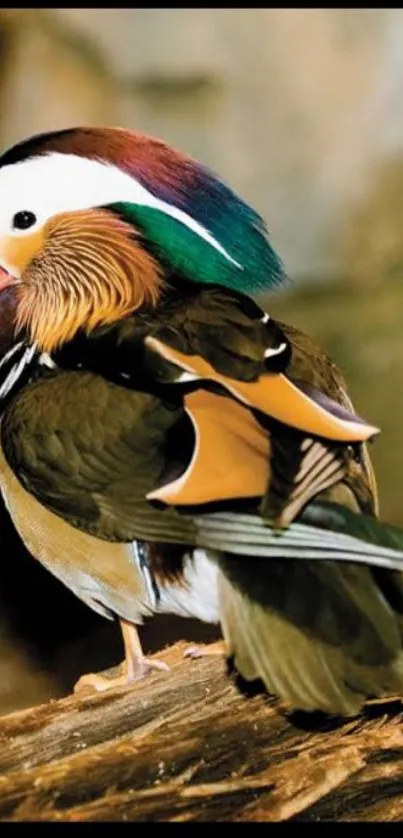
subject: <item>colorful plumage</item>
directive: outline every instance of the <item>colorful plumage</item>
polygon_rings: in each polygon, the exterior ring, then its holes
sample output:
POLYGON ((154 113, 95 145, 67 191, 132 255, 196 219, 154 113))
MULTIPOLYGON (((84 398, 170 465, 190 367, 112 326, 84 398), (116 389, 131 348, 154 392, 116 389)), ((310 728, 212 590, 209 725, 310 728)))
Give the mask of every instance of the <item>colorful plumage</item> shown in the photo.
POLYGON ((301 708, 353 713, 366 697, 403 688, 398 611, 384 592, 377 567, 384 562, 388 588, 399 589, 396 573, 402 562, 400 535, 396 550, 378 549, 391 533, 378 527, 376 547, 369 547, 377 510, 376 486, 365 444, 378 430, 355 415, 339 372, 315 344, 292 328, 274 321, 246 295, 275 286, 284 276, 281 263, 271 247, 263 221, 208 170, 157 140, 119 129, 77 129, 38 136, 9 150, 0 159, 0 322, 3 299, 15 329, 7 323, 0 361, 0 488, 15 524, 29 550, 92 608, 121 621, 126 653, 126 679, 132 680, 148 671, 134 627, 145 616, 162 611, 221 621, 229 653, 245 678, 262 677, 268 689, 301 708), (345 525, 348 534, 328 536, 328 511, 345 525), (291 523, 299 516, 316 515, 315 526, 291 523), (362 544, 349 537, 361 528, 366 529, 362 544), (339 505, 322 509, 319 498, 339 505))
POLYGON ((146 237, 153 251, 168 272, 173 271, 189 280, 216 283, 251 294, 272 287, 285 279, 281 261, 269 243, 266 227, 260 216, 205 167, 161 141, 141 134, 119 129, 81 128, 40 135, 20 144, 4 154, 1 160, 0 190, 15 190, 16 170, 21 190, 18 199, 24 201, 26 185, 33 193, 41 206, 46 204, 42 198, 54 198, 47 203, 53 212, 108 206, 146 237), (4 172, 9 172, 12 182, 8 185, 4 172))

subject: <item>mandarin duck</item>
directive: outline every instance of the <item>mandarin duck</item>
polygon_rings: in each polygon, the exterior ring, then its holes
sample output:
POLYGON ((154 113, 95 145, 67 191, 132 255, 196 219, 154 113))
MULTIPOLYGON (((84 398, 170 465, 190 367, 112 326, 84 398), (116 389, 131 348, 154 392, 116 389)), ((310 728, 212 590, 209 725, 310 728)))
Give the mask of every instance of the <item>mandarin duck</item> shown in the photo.
POLYGON ((403 688, 400 605, 403 534, 377 522, 376 484, 365 444, 378 430, 355 415, 338 370, 312 341, 291 327, 276 322, 248 296, 275 287, 285 276, 261 218, 206 168, 158 140, 121 129, 79 128, 38 136, 11 148, 0 159, 0 301, 13 298, 11 338, 0 359, 0 485, 13 522, 30 552, 94 610, 120 619, 125 647, 125 682, 141 677, 153 664, 144 659, 136 629, 143 617, 162 611, 221 623, 228 653, 245 679, 262 678, 268 690, 300 709, 355 713, 365 699, 403 688))

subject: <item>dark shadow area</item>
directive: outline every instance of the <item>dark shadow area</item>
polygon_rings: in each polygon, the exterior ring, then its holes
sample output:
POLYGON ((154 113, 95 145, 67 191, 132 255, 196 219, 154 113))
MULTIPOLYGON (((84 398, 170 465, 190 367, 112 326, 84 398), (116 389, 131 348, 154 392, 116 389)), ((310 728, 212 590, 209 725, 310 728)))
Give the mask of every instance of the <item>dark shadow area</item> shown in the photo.
POLYGON ((285 714, 288 720, 293 726, 299 730, 307 732, 323 732, 336 730, 346 724, 346 720, 339 716, 331 716, 321 711, 315 711, 311 712, 299 710, 290 711, 285 714))
POLYGON ((344 718, 340 716, 328 715, 321 711, 310 712, 299 710, 287 712, 286 715, 290 723, 299 730, 303 730, 307 732, 323 732, 336 730, 344 726, 352 721, 356 721, 357 725, 387 717, 390 719, 397 716, 401 717, 403 710, 403 702, 399 699, 394 698, 389 700, 380 700, 373 703, 368 703, 357 715, 344 718))

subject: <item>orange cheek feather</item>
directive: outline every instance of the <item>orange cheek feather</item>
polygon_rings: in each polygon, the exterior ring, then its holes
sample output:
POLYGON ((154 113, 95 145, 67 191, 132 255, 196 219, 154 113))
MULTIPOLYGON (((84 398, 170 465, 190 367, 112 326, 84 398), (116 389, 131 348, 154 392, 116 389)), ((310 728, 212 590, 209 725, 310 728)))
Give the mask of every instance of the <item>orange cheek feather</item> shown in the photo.
POLYGON ((16 274, 20 277, 31 262, 40 252, 44 246, 44 230, 41 228, 30 235, 18 236, 4 236, 0 238, 0 262, 4 262, 5 267, 9 268, 11 272, 16 274))
POLYGON ((15 271, 24 280, 18 288, 19 298, 17 325, 26 328, 32 340, 44 351, 50 352, 63 343, 72 339, 79 328, 90 331, 99 326, 117 321, 144 305, 154 306, 158 301, 162 280, 160 266, 143 247, 140 234, 129 224, 103 208, 56 214, 41 229, 31 235, 0 238, 0 265, 2 259, 11 273, 15 271))

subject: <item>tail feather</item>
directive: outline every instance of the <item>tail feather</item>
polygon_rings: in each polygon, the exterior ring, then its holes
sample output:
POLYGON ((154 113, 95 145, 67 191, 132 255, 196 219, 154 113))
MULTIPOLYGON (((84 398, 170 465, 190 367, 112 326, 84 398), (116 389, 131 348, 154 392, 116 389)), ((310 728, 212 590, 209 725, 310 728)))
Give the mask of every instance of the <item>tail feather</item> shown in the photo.
POLYGON ((400 618, 380 589, 370 568, 350 564, 298 562, 267 561, 238 559, 224 554, 218 559, 221 572, 219 579, 220 614, 222 627, 228 650, 242 676, 248 680, 262 679, 267 689, 294 707, 306 710, 322 710, 329 713, 348 715, 356 714, 366 699, 403 691, 403 659, 400 618))
POLYGON ((252 649, 252 655, 249 647, 248 638, 248 634, 244 632, 240 624, 239 619, 237 597, 229 595, 228 582, 223 575, 219 575, 218 580, 218 587, 220 599, 220 618, 223 635, 229 655, 235 650, 234 661, 235 665, 238 670, 247 681, 252 681, 260 678, 259 669, 254 662, 252 649))

